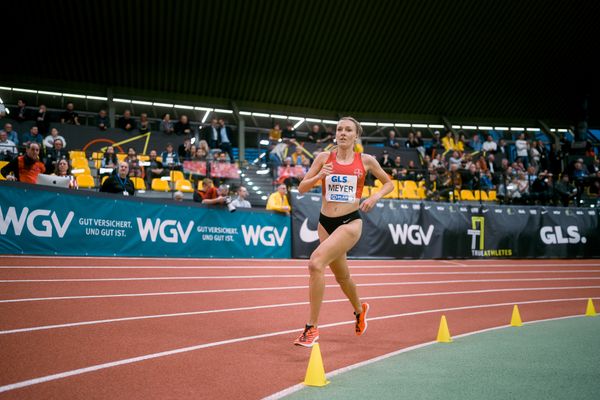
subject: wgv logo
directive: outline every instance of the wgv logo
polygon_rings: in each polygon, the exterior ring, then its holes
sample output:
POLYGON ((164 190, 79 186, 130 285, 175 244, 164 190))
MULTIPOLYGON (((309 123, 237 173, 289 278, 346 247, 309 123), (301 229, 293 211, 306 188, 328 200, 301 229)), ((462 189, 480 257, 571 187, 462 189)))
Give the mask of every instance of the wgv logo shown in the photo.
POLYGON ((567 235, 565 236, 560 226, 548 226, 540 228, 540 236, 542 241, 546 244, 574 244, 581 243, 585 244, 587 240, 585 237, 580 236, 577 226, 567 226, 566 231, 567 235))
POLYGON ((162 221, 159 219, 154 220, 150 219, 146 219, 144 223, 143 223, 141 218, 137 218, 137 222, 141 239, 144 243, 146 241, 149 234, 151 242, 155 242, 160 235, 161 240, 167 243, 178 243, 181 238, 182 243, 186 243, 194 225, 194 221, 190 221, 186 229, 184 230, 180 222, 173 220, 166 220, 162 221))
POLYGON ((251 226, 242 225, 241 226, 246 246, 252 245, 257 246, 259 242, 264 246, 273 247, 276 245, 281 246, 283 245, 288 229, 285 226, 280 233, 277 229, 271 226, 263 226, 265 227, 251 225, 251 226))
POLYGON ((61 225, 56 213, 50 210, 38 209, 31 211, 25 206, 18 217, 15 207, 9 207, 4 216, 2 208, 0 208, 0 234, 5 235, 11 225, 16 236, 20 236, 25 225, 28 231, 33 235, 39 237, 52 237, 55 230, 59 238, 63 238, 74 216, 74 212, 70 211, 61 225))
POLYGON ((404 245, 408 242, 414 245, 428 245, 430 242, 434 228, 431 224, 426 231, 428 232, 424 232, 422 227, 418 225, 398 224, 394 225, 392 224, 388 224, 395 246, 400 242, 404 245))

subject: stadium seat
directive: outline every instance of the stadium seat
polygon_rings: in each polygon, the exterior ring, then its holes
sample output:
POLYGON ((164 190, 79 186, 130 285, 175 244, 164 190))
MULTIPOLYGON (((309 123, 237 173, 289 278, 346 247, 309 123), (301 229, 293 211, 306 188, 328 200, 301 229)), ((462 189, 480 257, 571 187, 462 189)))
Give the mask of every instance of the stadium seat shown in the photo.
POLYGON ((491 201, 496 201, 497 199, 497 192, 494 190, 490 190, 488 193, 488 200, 491 201))
POLYGON ((155 191, 161 191, 166 192, 170 191, 170 186, 168 181, 163 180, 159 178, 154 178, 151 185, 151 189, 155 191))
POLYGON ((369 186, 363 186, 362 194, 362 198, 368 198, 370 195, 371 191, 371 187, 369 186))
POLYGON ((72 167, 71 174, 75 176, 87 174, 85 175, 91 175, 90 167, 87 165, 79 167, 73 168, 72 167))
POLYGON ((174 170, 170 172, 171 181, 176 182, 180 180, 185 179, 183 174, 182 172, 177 170, 174 170))
POLYGON ((139 177, 131 177, 132 182, 134 185, 134 189, 137 190, 146 190, 146 185, 143 179, 139 177))
MULTIPOLYGON (((10 162, 7 161, 0 161, 0 169, 2 168, 10 162)), ((0 176, 0 180, 6 180, 1 174, 0 176)))
POLYGON ((83 151, 77 151, 73 150, 68 152, 71 159, 80 158, 86 159, 86 153, 83 151))
POLYGON ((100 169, 102 164, 102 160, 104 155, 104 153, 100 152, 93 152, 92 154, 92 158, 94 165, 94 166, 96 169, 100 169))
POLYGON ((71 159, 71 164, 72 168, 89 168, 89 164, 87 159, 79 157, 77 157, 71 159))
POLYGON ((202 190, 203 188, 203 181, 201 180, 198 181, 197 190, 202 190))
POLYGON ((474 195, 472 191, 464 189, 460 191, 460 199, 464 201, 474 201, 476 200, 474 195))
POLYGON ((138 155, 138 159, 141 161, 146 162, 150 160, 148 159, 150 159, 148 155, 138 155))
POLYGON ((106 179, 108 179, 109 176, 107 175, 103 177, 101 181, 101 186, 103 184, 106 179))
POLYGON ((193 185, 189 180, 181 179, 176 181, 175 191, 176 190, 178 190, 185 193, 192 193, 194 192, 193 185))
POLYGON ((95 187, 95 183, 94 179, 91 175, 87 174, 76 175, 76 180, 79 187, 80 188, 93 188, 95 187))
POLYGON ((127 156, 127 154, 125 153, 117 153, 117 158, 119 162, 123 161, 127 156))

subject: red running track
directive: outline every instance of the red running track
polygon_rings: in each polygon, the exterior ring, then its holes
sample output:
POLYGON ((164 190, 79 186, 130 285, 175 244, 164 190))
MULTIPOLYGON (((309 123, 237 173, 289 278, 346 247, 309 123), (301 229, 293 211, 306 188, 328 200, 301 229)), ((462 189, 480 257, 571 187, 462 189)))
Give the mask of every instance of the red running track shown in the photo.
MULTIPOLYGON (((262 398, 298 383, 304 378, 310 350, 291 345, 307 317, 307 274, 304 260, 225 260, 5 257, 0 262, 0 399, 77 398, 85 399, 214 398, 262 398)), ((321 348, 327 372, 408 347, 435 339, 441 313, 446 315, 453 336, 509 323, 513 304, 518 304, 524 321, 580 314, 584 313, 587 298, 600 298, 600 260, 522 260, 420 261, 351 261, 351 271, 362 298, 371 302, 369 329, 364 337, 354 336, 352 309, 330 274, 321 318, 321 348)))

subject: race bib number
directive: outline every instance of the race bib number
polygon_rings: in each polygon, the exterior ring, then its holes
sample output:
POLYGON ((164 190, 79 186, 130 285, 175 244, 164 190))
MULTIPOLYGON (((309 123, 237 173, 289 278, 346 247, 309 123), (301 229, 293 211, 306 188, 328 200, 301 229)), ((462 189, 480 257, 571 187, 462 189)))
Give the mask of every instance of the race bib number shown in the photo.
POLYGON ((332 202, 352 203, 356 200, 357 180, 357 176, 351 175, 332 175, 334 174, 326 176, 325 196, 326 200, 332 202))

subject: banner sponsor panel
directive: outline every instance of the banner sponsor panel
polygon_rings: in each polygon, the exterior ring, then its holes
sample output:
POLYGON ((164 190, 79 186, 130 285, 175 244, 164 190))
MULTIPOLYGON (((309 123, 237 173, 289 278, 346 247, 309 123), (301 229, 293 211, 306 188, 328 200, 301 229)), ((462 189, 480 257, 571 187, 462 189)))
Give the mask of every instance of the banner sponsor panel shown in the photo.
POLYGON ((230 258, 289 258, 291 250, 290 241, 290 222, 288 217, 267 212, 239 210, 231 214, 225 207, 206 208, 194 204, 166 203, 145 199, 127 198, 101 193, 77 191, 40 189, 33 185, 18 184, 2 182, 0 189, 0 254, 39 254, 109 256, 132 256, 230 258))
MULTIPOLYGON (((464 204, 401 202, 383 199, 370 213, 361 213, 363 220, 363 230, 361 238, 357 244, 349 253, 349 257, 372 258, 556 258, 600 257, 600 241, 599 212, 592 208, 571 209, 550 207, 503 206, 487 204, 464 204)), ((316 232, 322 197, 317 194, 304 194, 292 193, 292 257, 297 258, 308 258, 319 242, 316 232)))

